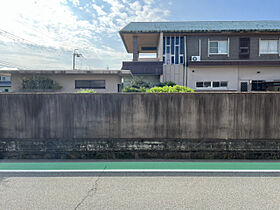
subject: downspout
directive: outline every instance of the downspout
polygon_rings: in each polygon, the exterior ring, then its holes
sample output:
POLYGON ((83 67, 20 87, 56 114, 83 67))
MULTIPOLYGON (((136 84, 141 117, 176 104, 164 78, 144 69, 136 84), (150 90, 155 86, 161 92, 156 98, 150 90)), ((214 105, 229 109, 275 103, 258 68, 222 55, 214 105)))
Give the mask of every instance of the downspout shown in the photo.
POLYGON ((187 40, 185 35, 184 37, 184 46, 185 60, 183 76, 183 86, 187 86, 187 65, 188 61, 187 58, 187 46, 186 48, 187 44, 187 40))

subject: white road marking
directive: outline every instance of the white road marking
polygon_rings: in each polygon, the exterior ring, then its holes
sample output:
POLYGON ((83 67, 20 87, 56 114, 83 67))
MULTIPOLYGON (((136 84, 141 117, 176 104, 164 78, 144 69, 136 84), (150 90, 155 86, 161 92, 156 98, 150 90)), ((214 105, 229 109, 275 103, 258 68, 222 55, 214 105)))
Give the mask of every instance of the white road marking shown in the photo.
POLYGON ((91 170, 0 170, 0 173, 75 173, 75 172, 79 173, 84 172, 105 173, 280 173, 280 170, 211 170, 207 170, 201 169, 203 170, 187 169, 183 169, 179 170, 175 169, 174 170, 166 169, 120 169, 113 170, 115 169, 97 170, 93 170, 95 169, 91 170))

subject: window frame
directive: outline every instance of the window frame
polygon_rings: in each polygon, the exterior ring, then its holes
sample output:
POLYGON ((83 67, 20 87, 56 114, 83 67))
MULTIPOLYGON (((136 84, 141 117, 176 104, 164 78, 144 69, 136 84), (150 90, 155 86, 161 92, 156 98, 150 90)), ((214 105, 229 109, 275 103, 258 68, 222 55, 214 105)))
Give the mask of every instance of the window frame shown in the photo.
POLYGON ((280 56, 280 39, 264 39, 260 38, 259 41, 259 55, 277 55, 279 54, 280 56), (261 42, 264 41, 277 41, 277 52, 261 52, 261 42))
POLYGON ((209 38, 208 43, 208 55, 229 55, 229 42, 228 38, 227 40, 210 40, 209 38), (226 42, 227 50, 227 52, 225 53, 219 53, 219 42, 226 42), (211 46, 211 42, 217 42, 218 44, 218 53, 211 53, 211 52, 210 48, 211 50, 210 44, 211 46))
POLYGON ((220 88, 221 86, 221 81, 212 81, 212 87, 215 88, 220 88), (214 83, 218 83, 218 86, 214 86, 214 83))
POLYGON ((203 85, 204 85, 202 81, 196 81, 196 86, 194 87, 198 88, 204 88, 203 85), (201 83, 201 85, 202 86, 198 87, 198 83, 201 83))
POLYGON ((106 89, 106 80, 100 80, 102 79, 98 80, 75 80, 75 89, 106 89), (104 82, 104 86, 100 87, 102 86, 99 87, 95 86, 82 87, 78 87, 77 83, 79 82, 77 81, 89 81, 87 82, 95 81, 99 81, 100 83, 100 81, 104 82))
POLYGON ((219 80, 212 80, 214 81, 196 81, 195 84, 195 88, 198 89, 206 90, 206 89, 210 90, 208 89, 219 90, 224 90, 228 89, 228 87, 229 81, 222 80, 218 81, 219 80), (210 82, 210 86, 205 87, 204 85, 206 85, 203 83, 208 83, 210 82), (214 87, 214 83, 218 83, 217 82, 219 83, 219 87, 214 87), (198 87, 198 85, 197 87, 198 83, 202 84, 202 87, 198 87), (227 86, 223 86, 220 84, 225 83, 227 84, 227 86))
POLYGON ((251 41, 250 37, 239 37, 239 59, 249 59, 250 57, 250 49, 251 41), (244 50, 247 52, 242 52, 244 50))
POLYGON ((185 36, 171 35, 168 36, 164 36, 163 39, 163 58, 165 55, 165 58, 163 60, 163 64, 165 65, 182 64, 184 65, 186 61, 185 56, 186 56, 185 47, 185 36), (172 56, 174 56, 174 62, 172 62, 172 56), (170 43, 167 43, 167 40, 170 40, 170 43))

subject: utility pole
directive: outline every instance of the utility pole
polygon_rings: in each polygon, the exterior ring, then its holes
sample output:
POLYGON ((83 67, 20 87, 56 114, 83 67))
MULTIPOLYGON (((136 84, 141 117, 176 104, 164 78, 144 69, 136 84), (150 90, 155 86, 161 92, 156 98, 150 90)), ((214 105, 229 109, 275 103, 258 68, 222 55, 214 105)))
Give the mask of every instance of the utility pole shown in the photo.
POLYGON ((77 70, 75 68, 75 61, 76 57, 82 57, 82 54, 81 54, 75 51, 78 51, 78 49, 74 49, 73 54, 73 70, 77 70))

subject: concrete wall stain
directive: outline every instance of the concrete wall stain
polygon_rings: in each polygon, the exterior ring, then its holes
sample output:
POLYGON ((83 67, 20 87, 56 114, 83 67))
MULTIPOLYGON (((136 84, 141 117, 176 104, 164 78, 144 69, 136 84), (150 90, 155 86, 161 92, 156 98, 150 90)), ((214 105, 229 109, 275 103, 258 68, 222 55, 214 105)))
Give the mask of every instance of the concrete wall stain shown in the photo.
POLYGON ((55 94, 51 93, 45 94, 27 94, 0 94, 0 157, 29 157, 29 158, 42 156, 42 158, 55 157, 79 158, 102 157, 128 157, 132 158, 143 157, 165 158, 169 157, 180 158, 213 158, 217 157, 256 158, 261 157, 272 158, 278 158, 280 146, 280 107, 280 93, 206 93, 184 94, 55 94))

